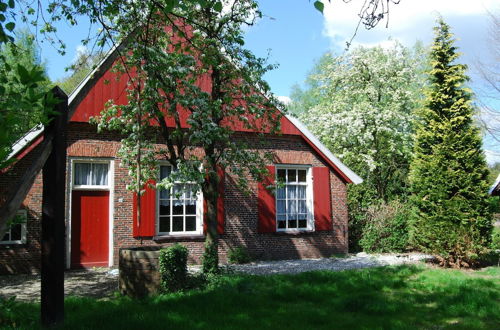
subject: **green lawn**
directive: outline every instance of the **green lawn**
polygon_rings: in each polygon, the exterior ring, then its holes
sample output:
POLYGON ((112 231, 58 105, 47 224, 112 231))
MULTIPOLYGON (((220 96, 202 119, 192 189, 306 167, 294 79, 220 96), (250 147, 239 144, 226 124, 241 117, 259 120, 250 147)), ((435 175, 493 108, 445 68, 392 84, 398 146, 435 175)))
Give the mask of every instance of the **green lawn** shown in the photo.
MULTIPOLYGON (((70 298, 66 300, 66 327, 70 329, 155 329, 159 328, 180 329, 206 328, 213 329, 378 329, 387 328, 406 329, 410 328, 439 329, 500 329, 500 269, 496 267, 474 272, 434 269, 410 266, 401 266, 338 272, 313 272, 296 275, 250 276, 235 275, 223 277, 214 287, 201 291, 167 295, 143 300, 137 300, 121 297, 106 301, 86 298, 70 298)), ((33 328, 38 322, 39 305, 17 303, 11 310, 20 320, 21 328, 33 328)))

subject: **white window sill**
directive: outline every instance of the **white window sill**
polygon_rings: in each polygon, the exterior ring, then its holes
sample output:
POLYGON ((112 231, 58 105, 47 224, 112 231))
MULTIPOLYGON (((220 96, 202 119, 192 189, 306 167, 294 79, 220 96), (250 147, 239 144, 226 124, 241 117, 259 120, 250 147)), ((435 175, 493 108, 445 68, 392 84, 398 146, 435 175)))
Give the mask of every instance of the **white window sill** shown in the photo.
POLYGON ((312 229, 305 229, 287 230, 280 230, 278 229, 275 233, 275 234, 280 235, 298 235, 310 233, 314 233, 316 231, 312 229))
POLYGON ((0 241, 0 246, 4 246, 13 245, 17 246, 22 245, 27 243, 24 241, 0 241))
POLYGON ((202 241, 205 239, 205 235, 200 233, 193 233, 191 234, 179 234, 175 235, 171 234, 159 234, 153 237, 153 240, 159 242, 177 241, 186 240, 198 240, 202 241))

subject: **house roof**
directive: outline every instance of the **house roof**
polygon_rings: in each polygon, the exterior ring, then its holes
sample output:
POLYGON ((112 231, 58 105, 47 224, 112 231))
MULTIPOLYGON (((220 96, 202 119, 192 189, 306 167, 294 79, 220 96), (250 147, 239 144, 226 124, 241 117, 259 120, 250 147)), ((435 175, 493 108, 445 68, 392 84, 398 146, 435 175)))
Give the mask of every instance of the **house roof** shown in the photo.
MULTIPOLYGON (((87 122, 89 117, 93 115, 98 115, 103 108, 105 102, 112 98, 114 99, 119 98, 121 102, 126 102, 124 99, 125 95, 126 83, 122 83, 121 88, 111 88, 107 82, 113 77, 108 76, 111 67, 117 58, 124 43, 112 48, 96 67, 93 71, 89 73, 86 77, 68 97, 68 106, 69 110, 68 117, 70 121, 83 122, 87 122), (91 100, 85 102, 86 98, 91 100), (97 84, 100 88, 95 88, 97 84), (107 90, 109 95, 105 95, 107 90)), ((324 145, 296 118, 286 114, 282 119, 281 125, 283 134, 299 135, 318 153, 320 157, 342 177, 346 182, 358 184, 364 181, 344 164, 328 150, 328 148, 324 145)), ((8 158, 16 157, 21 158, 35 146, 43 140, 43 126, 38 126, 31 130, 22 138, 16 142, 11 153, 8 158)))
POLYGON ((495 182, 490 188, 488 193, 493 196, 499 196, 500 194, 500 173, 495 181, 495 182))

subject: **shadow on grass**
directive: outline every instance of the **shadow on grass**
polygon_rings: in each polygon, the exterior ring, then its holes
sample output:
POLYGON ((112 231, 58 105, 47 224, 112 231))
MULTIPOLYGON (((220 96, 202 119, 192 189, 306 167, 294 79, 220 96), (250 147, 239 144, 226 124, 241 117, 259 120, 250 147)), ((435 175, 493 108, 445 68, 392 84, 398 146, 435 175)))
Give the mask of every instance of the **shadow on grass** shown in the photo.
MULTIPOLYGON (((276 329, 287 328, 291 329, 394 328, 441 328, 490 329, 500 324, 499 280, 472 277, 456 271, 433 270, 417 267, 401 266, 338 272, 313 272, 296 275, 252 276, 235 275, 221 278, 215 286, 206 290, 160 296, 142 300, 134 300, 123 297, 107 301, 99 301, 89 298, 70 298, 66 300, 66 327, 73 329, 121 329, 158 328, 181 329, 206 328, 221 329, 276 329)), ((20 307, 33 311, 39 306, 24 304, 20 307)), ((31 319, 31 326, 39 321, 29 316, 23 323, 31 319)))

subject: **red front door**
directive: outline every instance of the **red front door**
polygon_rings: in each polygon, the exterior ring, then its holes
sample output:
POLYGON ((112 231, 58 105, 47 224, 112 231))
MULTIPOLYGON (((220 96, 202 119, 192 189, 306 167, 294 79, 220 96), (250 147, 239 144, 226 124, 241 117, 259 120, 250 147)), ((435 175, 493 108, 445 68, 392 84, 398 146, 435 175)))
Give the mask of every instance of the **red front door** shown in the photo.
POLYGON ((109 250, 109 191, 98 191, 76 190, 72 194, 71 252, 71 268, 90 267, 104 267, 108 266, 109 250))

